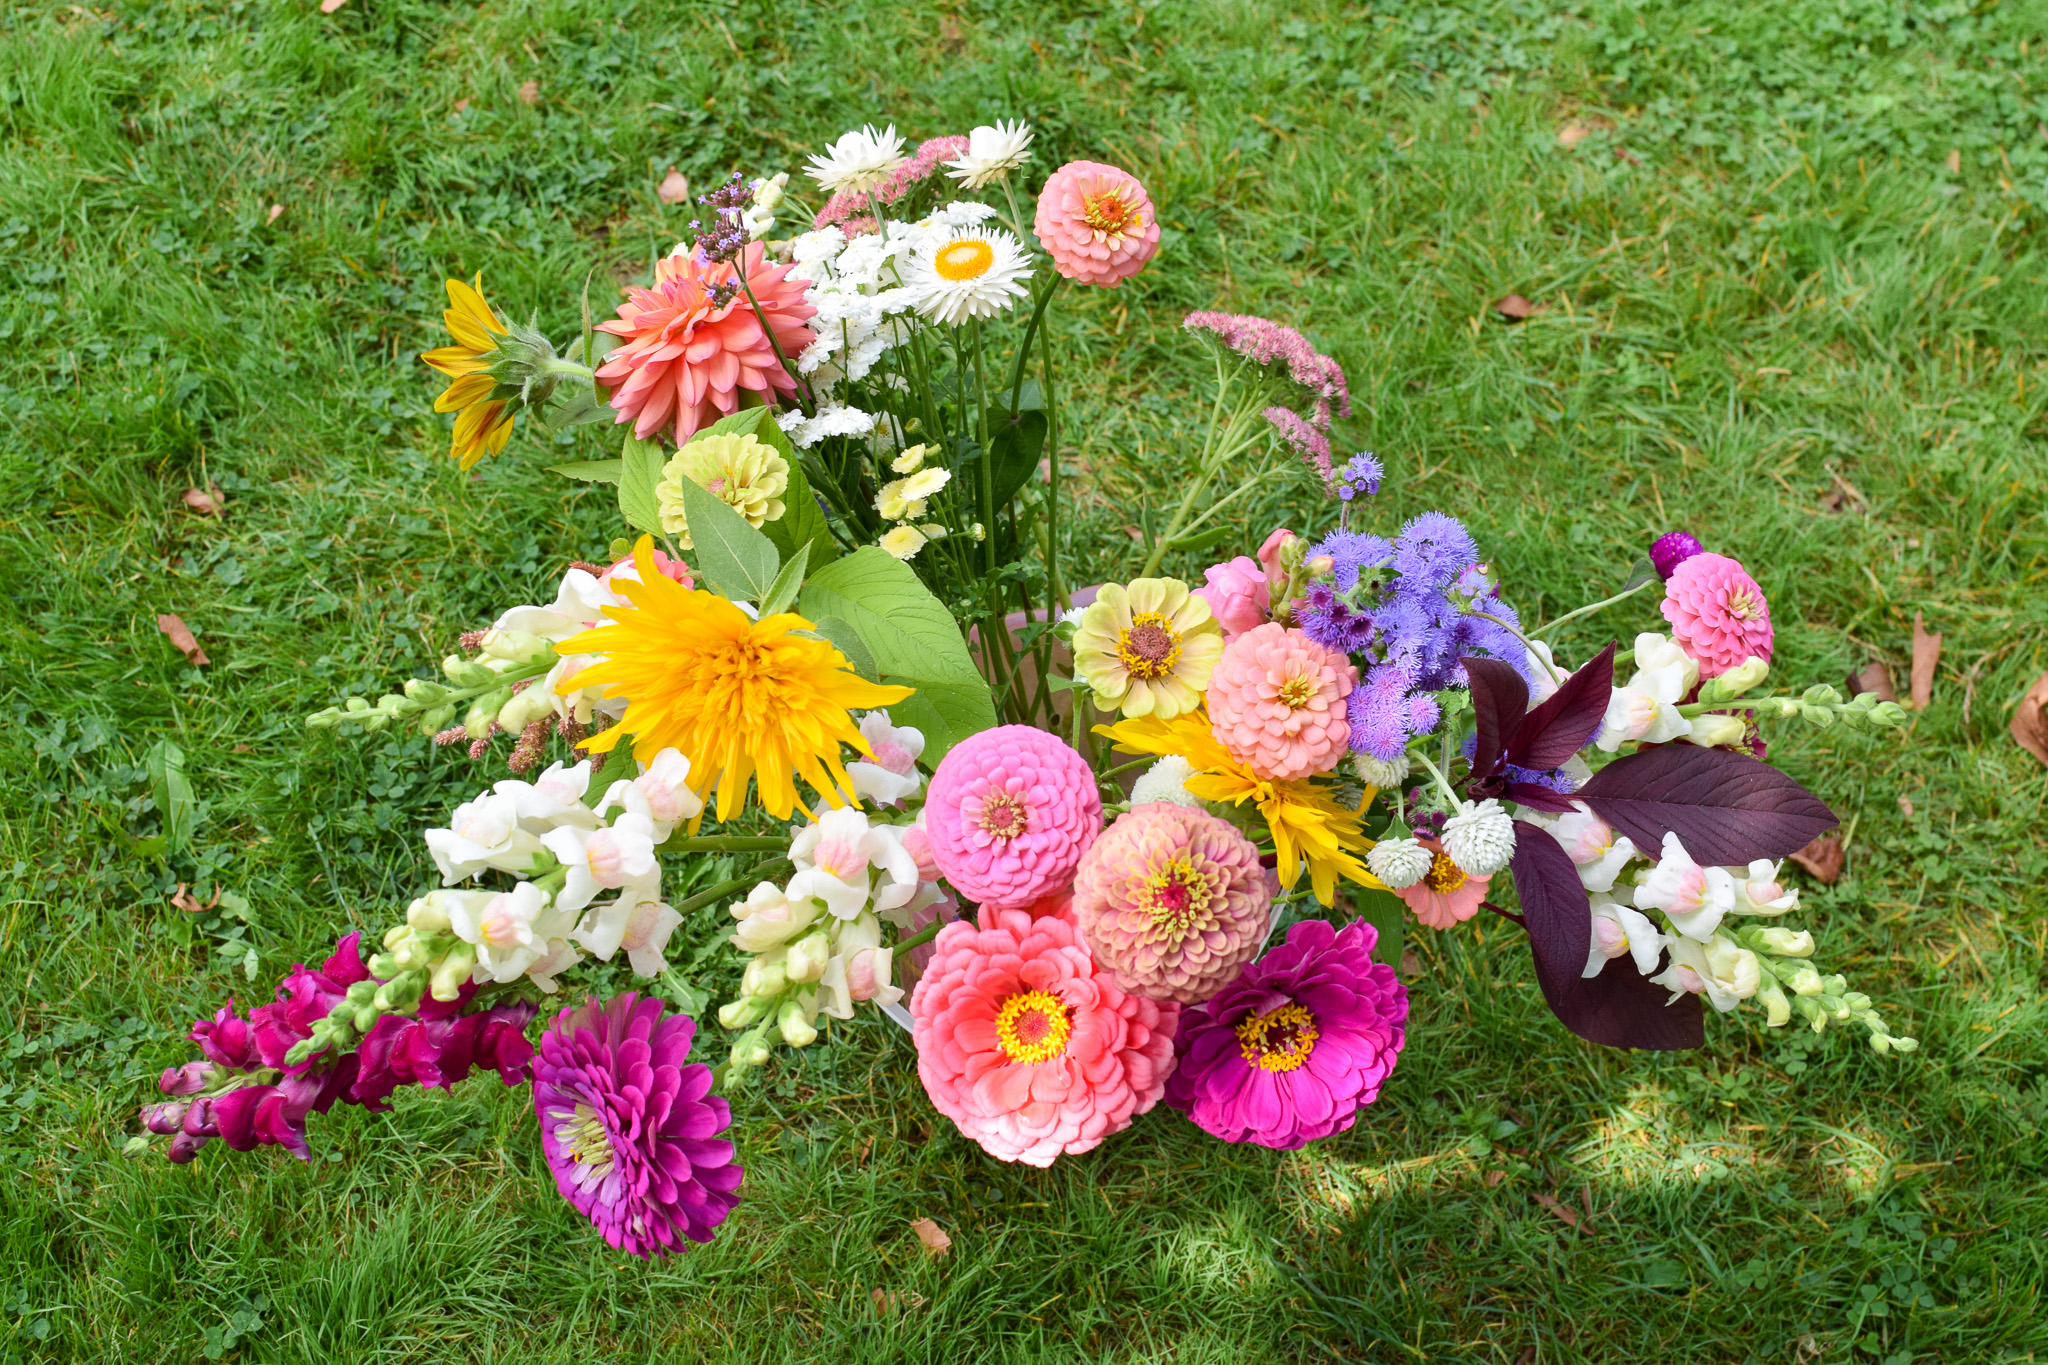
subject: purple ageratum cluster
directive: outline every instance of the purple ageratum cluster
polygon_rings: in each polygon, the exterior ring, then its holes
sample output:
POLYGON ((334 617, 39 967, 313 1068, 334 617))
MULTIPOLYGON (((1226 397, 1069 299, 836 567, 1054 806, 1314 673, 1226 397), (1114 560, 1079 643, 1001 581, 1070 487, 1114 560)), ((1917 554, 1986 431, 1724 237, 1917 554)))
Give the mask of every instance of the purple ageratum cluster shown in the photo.
POLYGON ((1336 471, 1334 477, 1334 493, 1342 502, 1349 503, 1361 495, 1374 496, 1379 492, 1384 476, 1384 466, 1371 452, 1358 452, 1336 471))
POLYGON ((1360 1109, 1376 1100, 1404 1045, 1409 1000, 1392 967, 1371 961, 1378 931, 1360 920, 1335 930, 1325 919, 1308 919, 1291 926, 1285 942, 1246 968, 1237 981, 1204 1004, 1182 1008, 1175 1041, 1178 1063, 1163 1097, 1204 1130, 1224 1140, 1291 1150, 1352 1126, 1360 1109))
POLYGON ((728 1101, 710 1094, 712 1069, 687 1061, 696 1025, 684 1014, 665 1015, 661 1001, 628 992, 607 1002, 563 1010, 544 1034, 534 1070, 534 1107, 541 1126, 543 1151, 562 1195, 595 1225, 611 1246, 646 1258, 709 1240, 736 1203, 743 1173, 733 1143, 718 1136, 731 1126, 728 1101))

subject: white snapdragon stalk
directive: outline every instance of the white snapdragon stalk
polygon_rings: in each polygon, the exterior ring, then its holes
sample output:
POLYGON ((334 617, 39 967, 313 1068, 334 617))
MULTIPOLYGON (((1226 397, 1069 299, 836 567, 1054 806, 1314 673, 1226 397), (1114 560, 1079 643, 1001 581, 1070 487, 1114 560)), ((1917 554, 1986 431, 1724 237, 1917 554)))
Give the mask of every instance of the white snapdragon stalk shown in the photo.
POLYGON ((1635 655, 1638 667, 1628 684, 1613 688, 1596 745, 1610 754, 1629 741, 1660 743, 1688 735, 1692 724, 1677 711, 1677 704, 1698 681, 1698 664, 1665 637, 1651 632, 1637 636, 1635 655))
POLYGON ((791 846, 789 857, 798 870, 787 885, 790 898, 811 897, 823 903, 835 917, 851 919, 872 902, 874 909, 884 912, 909 902, 919 883, 915 858, 905 849, 899 828, 873 824, 865 814, 852 806, 826 812, 818 821, 799 830, 791 846))
POLYGON ((633 899, 658 899, 659 873, 653 824, 646 816, 629 812, 619 816, 609 826, 592 831, 563 826, 551 831, 542 840, 563 866, 566 878, 556 900, 567 910, 576 911, 588 906, 603 890, 631 890, 633 899))
POLYGON ((1650 980, 1671 990, 1673 1000, 1681 993, 1702 993, 1717 1011, 1728 1012, 1743 1000, 1757 994, 1762 983, 1761 965, 1757 955, 1724 934, 1715 934, 1703 943, 1687 938, 1670 939, 1671 966, 1650 980))
POLYGON ((1585 978, 1597 976, 1609 960, 1628 955, 1641 975, 1647 978, 1655 972, 1666 938, 1645 915, 1608 895, 1596 892, 1591 896, 1592 930, 1587 964, 1582 974, 1585 978))
POLYGON ((1643 876, 1633 892, 1636 908, 1661 910, 1684 936, 1703 942, 1711 938, 1725 915, 1734 911, 1736 899, 1735 878, 1723 867, 1703 867, 1692 859, 1675 833, 1667 832, 1662 840, 1662 856, 1656 866, 1643 876))
POLYGON ((453 886, 486 870, 525 873, 532 871, 535 857, 542 849, 541 839, 520 825, 518 796, 495 792, 483 794, 455 808, 447 828, 428 829, 423 837, 446 886, 453 886))
POLYGON ((923 788, 923 781, 915 763, 924 751, 926 741, 922 732, 914 727, 892 725, 886 711, 872 711, 863 716, 859 728, 871 751, 872 759, 845 764, 849 779, 857 795, 880 806, 897 806, 923 788))
POLYGON ((570 916, 558 906, 533 882, 519 882, 512 890, 493 894, 473 893, 445 903, 453 934, 476 949, 474 980, 502 984, 516 981, 550 955, 550 942, 565 936, 570 916))
POLYGON ((602 823, 599 813, 584 803, 592 773, 592 764, 586 760, 569 766, 556 762, 530 782, 517 779, 502 780, 493 785, 493 794, 513 798, 520 826, 538 837, 561 825, 594 829, 602 823))
POLYGON ((817 991, 807 1006, 837 1019, 852 1019, 855 1004, 871 1000, 881 1007, 898 1002, 904 993, 892 983, 893 949, 883 946, 880 922, 874 914, 864 913, 852 920, 834 925, 831 932, 831 954, 819 979, 817 991))
POLYGON ((761 882, 756 885, 745 900, 730 906, 730 913, 739 923, 730 940, 741 952, 760 954, 779 947, 808 930, 825 910, 821 903, 807 898, 791 899, 781 887, 769 882, 761 882))
POLYGON ((654 842, 658 844, 666 840, 679 823, 696 818, 703 810, 703 799, 689 786, 690 762, 678 749, 664 748, 638 777, 614 782, 596 809, 600 815, 616 810, 646 818, 652 827, 654 842))

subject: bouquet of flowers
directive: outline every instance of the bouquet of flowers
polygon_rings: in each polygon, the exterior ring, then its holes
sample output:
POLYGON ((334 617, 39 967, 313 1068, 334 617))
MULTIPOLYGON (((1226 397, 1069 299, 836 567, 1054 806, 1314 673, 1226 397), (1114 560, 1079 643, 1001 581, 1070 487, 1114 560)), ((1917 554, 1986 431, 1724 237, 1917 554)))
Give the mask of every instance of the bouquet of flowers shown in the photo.
POLYGON ((1888 728, 1902 713, 1870 696, 1766 691, 1774 638, 1765 593, 1737 560, 1670 533, 1617 594, 1532 629, 1517 615, 1464 525, 1443 511, 1376 528, 1367 512, 1384 472, 1374 455, 1332 456, 1332 427, 1350 411, 1343 368, 1283 324, 1197 311, 1184 331, 1213 367, 1214 395, 1194 477, 1131 582, 1074 587, 1061 570, 1059 413, 1048 311, 1065 283, 1113 289, 1151 261, 1160 233, 1145 187, 1116 166, 1071 161, 1044 180, 1027 223, 1017 198, 1033 135, 1005 122, 908 148, 893 127, 849 132, 810 162, 823 205, 794 231, 789 177, 735 178, 707 196, 697 229, 616 310, 563 347, 492 309, 475 280, 448 282, 450 345, 429 352, 463 468, 503 451, 515 427, 608 423, 617 456, 555 467, 563 477, 613 485, 628 528, 604 562, 570 564, 546 605, 516 605, 459 640, 436 676, 318 713, 309 725, 368 733, 403 725, 507 769, 423 838, 439 878, 371 939, 352 931, 244 1016, 232 1000, 190 1029, 202 1057, 165 1072, 132 1146, 188 1162, 211 1141, 308 1153, 307 1118, 340 1102, 385 1110, 401 1086, 450 1087, 479 1069, 527 1085, 558 1188, 617 1247, 649 1256, 710 1238, 740 1195, 729 1099, 780 1045, 803 1049, 867 1006, 908 1030, 931 1105, 995 1158, 1041 1165, 1093 1148, 1163 1101, 1217 1139, 1291 1149, 1351 1127, 1399 1062, 1410 1004, 1394 967, 1405 917, 1443 932, 1487 909, 1525 929, 1543 995, 1566 1028, 1609 1047, 1700 1047, 1705 1006, 1761 1008, 1768 1025, 1859 1023, 1879 1052, 1914 1047, 1815 956, 1780 861, 1835 824, 1823 803, 1763 759, 1772 724, 1888 728), (1277 529, 1186 582, 1160 569, 1234 534, 1218 514, 1288 470, 1316 487, 1317 533, 1277 529), (1662 589, 1657 625, 1572 666, 1545 642, 1554 627, 1662 589), (668 966, 678 932, 725 995, 712 1062, 689 1060, 709 996, 668 966), (590 999, 576 975, 620 956, 649 989, 590 999))

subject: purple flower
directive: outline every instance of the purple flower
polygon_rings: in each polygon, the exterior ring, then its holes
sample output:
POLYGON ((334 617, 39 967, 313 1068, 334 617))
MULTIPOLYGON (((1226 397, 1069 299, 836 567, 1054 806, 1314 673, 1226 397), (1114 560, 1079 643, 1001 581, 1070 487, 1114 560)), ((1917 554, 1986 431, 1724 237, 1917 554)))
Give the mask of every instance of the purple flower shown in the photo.
POLYGON ((1656 540, 1650 550, 1650 559, 1655 570, 1661 579, 1668 580, 1675 569, 1685 560, 1703 552, 1703 546, 1694 536, 1682 531, 1674 531, 1665 534, 1656 540))
POLYGON ((350 933, 338 941, 335 950, 318 971, 296 963, 278 989, 276 1002, 251 1010, 248 1027, 263 1065, 302 1075, 317 1064, 320 1054, 315 1054, 295 1065, 288 1065, 286 1059, 293 1046, 310 1037, 316 1024, 323 1019, 346 997, 348 986, 371 977, 358 952, 360 933, 350 933))
POLYGON ((1363 571, 1387 566, 1393 556, 1393 546, 1383 538, 1366 533, 1340 530, 1325 538, 1310 550, 1310 557, 1328 556, 1333 562, 1333 574, 1338 590, 1348 592, 1356 586, 1363 571))
MULTIPOLYGON (((264 1145, 282 1145, 302 1160, 310 1160, 310 1150, 305 1140, 305 1121, 309 1113, 324 1113, 344 1097, 356 1073, 356 1059, 350 1054, 318 1071, 284 1076, 276 1083, 245 1086, 212 1099, 207 1118, 221 1140, 234 1150, 245 1151, 264 1145)), ((193 1135, 192 1128, 190 1113, 184 1131, 193 1135)), ((196 1112, 204 1101, 193 1105, 196 1112)))
POLYGON ((1328 648, 1347 654, 1361 653, 1369 648, 1376 634, 1372 616, 1351 610, 1339 599, 1336 589, 1327 582, 1311 582, 1296 609, 1297 622, 1307 636, 1328 648))
POLYGON ((1428 511, 1415 517, 1404 526, 1395 543, 1394 565, 1414 590, 1440 590, 1451 584, 1460 571, 1478 560, 1476 543, 1461 522, 1445 513, 1428 511))
POLYGON ((563 1010, 544 1034, 534 1069, 534 1106, 541 1125, 543 1150, 563 1196, 593 1222, 611 1246, 645 1257, 668 1253, 690 1241, 707 1242, 734 1206, 742 1176, 732 1143, 717 1136, 730 1126, 729 1105, 711 1094, 711 1068, 686 1062, 696 1026, 687 1015, 665 1015, 661 1001, 629 992, 605 1003, 563 1010))
POLYGON ((1291 1150, 1351 1126, 1360 1108, 1375 1101, 1404 1044, 1409 999, 1391 967, 1370 960, 1378 931, 1360 920, 1336 931, 1326 920, 1306 919, 1292 926, 1285 943, 1249 966, 1233 985, 1202 1005, 1182 1008, 1175 1041, 1178 1064, 1165 1089, 1165 1099, 1204 1130, 1224 1140, 1291 1150))
POLYGON ((1378 494, 1384 475, 1383 464, 1370 452, 1358 452, 1336 471, 1336 496, 1348 503, 1361 494, 1372 496, 1378 494))
POLYGON ((1410 674, 1402 664, 1395 662, 1380 665, 1368 671, 1347 699, 1347 717, 1351 724, 1350 748, 1382 761, 1391 761, 1400 755, 1412 734, 1417 733, 1410 724, 1410 674))
MULTIPOLYGON (((712 208, 714 212, 712 228, 701 233, 696 242, 697 250, 709 261, 730 263, 748 240, 748 232, 742 222, 742 214, 752 203, 755 191, 739 172, 735 172, 729 181, 718 189, 699 197, 698 202, 712 208)), ((699 229, 700 223, 693 219, 690 227, 699 229)))
POLYGON ((531 1002, 518 1001, 463 1015, 456 1014, 470 992, 466 982, 463 996, 452 1002, 439 1002, 428 996, 421 1001, 418 1018, 387 1015, 379 1018, 357 1048, 358 1073, 347 1098, 372 1110, 389 1109, 388 1097, 404 1084, 449 1089, 475 1069, 496 1070, 504 1084, 512 1087, 526 1080, 534 1049, 523 1033, 538 1011, 531 1002))
MULTIPOLYGON (((195 1021, 187 1036, 214 1065, 231 1070, 251 1070, 262 1064, 254 1043, 249 1024, 236 1013, 233 997, 229 997, 213 1018, 195 1021)), ((182 1093, 166 1089, 164 1093, 182 1093)))

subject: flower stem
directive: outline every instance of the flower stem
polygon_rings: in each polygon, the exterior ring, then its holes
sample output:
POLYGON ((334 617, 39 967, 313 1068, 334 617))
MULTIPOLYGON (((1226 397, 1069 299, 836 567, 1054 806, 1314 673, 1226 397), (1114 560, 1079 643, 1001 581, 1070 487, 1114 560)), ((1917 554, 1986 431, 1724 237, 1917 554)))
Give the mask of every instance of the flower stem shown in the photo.
POLYGON ((1497 625, 1506 630, 1525 646, 1525 652, 1542 664, 1554 684, 1562 684, 1566 675, 1559 673, 1558 669, 1539 652, 1532 648, 1530 639, 1519 629, 1504 619, 1485 612, 1474 610, 1470 614, 1478 618, 1497 625))
POLYGON ((1627 599, 1659 579, 1651 579, 1600 601, 1582 607, 1534 628, 1530 633, 1533 637, 1539 637, 1570 621, 1590 614, 1627 599))
POLYGON ((763 862, 741 875, 717 884, 678 903, 672 907, 679 915, 685 915, 748 887, 756 880, 779 868, 792 866, 786 858, 775 858, 763 862))
POLYGON ((892 946, 892 953, 901 954, 932 941, 947 922, 936 918, 932 922, 916 932, 898 939, 892 946))

